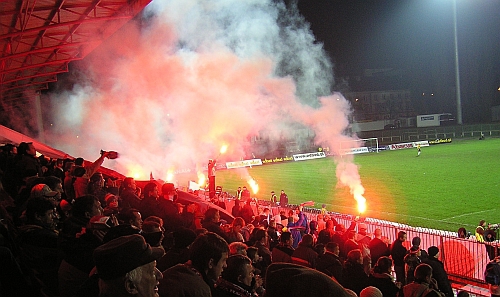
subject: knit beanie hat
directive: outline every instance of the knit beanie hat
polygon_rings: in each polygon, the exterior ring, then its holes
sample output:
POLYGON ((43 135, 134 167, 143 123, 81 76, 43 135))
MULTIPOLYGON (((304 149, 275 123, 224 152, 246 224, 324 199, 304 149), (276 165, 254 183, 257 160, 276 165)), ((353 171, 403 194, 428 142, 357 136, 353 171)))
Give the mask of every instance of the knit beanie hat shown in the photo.
POLYGON ((429 257, 435 257, 439 252, 439 251, 438 247, 434 246, 432 246, 428 248, 428 251, 429 257))

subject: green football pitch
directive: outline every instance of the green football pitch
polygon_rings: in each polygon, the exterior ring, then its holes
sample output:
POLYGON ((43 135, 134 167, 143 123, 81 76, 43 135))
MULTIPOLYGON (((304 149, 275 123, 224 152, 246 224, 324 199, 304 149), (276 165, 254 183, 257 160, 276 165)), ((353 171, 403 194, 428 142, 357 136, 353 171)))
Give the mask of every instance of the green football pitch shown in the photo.
MULTIPOLYGON (((362 216, 401 223, 416 227, 423 227, 455 231, 461 226, 473 231, 481 218, 490 223, 500 223, 500 217, 498 199, 500 195, 500 139, 491 138, 482 141, 476 140, 455 140, 451 143, 422 147, 422 153, 418 158, 416 149, 407 149, 355 155, 354 162, 358 167, 367 202, 367 210, 362 216)), ((259 191, 255 196, 259 199, 268 200, 273 189, 277 194, 283 188, 288 195, 290 203, 296 204, 311 200, 315 202, 315 207, 320 209, 322 204, 326 204, 328 210, 345 214, 358 215, 355 201, 347 187, 338 185, 335 172, 335 163, 333 157, 313 160, 252 167, 242 174, 242 170, 225 170, 217 171, 216 184, 233 195, 238 186, 248 186, 244 174, 249 174, 259 184, 259 191)))

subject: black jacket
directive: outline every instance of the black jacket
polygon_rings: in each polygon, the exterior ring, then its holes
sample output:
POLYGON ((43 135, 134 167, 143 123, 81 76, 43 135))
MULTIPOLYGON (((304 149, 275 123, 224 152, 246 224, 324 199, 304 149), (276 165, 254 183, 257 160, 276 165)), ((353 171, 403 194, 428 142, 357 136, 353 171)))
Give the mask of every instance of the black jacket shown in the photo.
POLYGON ((453 297, 454 296, 452 288, 443 264, 441 261, 434 257, 430 257, 422 262, 426 263, 431 266, 433 270, 432 277, 436 280, 438 284, 439 290, 449 297, 453 297))
POLYGON ((341 282, 342 280, 342 271, 343 269, 342 264, 339 258, 339 257, 332 253, 328 252, 327 252, 321 256, 318 260, 316 269, 330 276, 334 277, 337 281, 341 282))

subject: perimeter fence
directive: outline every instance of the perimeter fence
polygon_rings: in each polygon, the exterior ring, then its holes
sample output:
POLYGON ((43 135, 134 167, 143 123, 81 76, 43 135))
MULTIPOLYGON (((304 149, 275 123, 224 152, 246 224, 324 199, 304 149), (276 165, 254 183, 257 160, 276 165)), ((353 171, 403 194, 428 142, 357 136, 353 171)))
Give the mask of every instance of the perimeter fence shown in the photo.
MULTIPOLYGON (((376 229, 381 229, 384 238, 388 243, 392 243, 397 237, 398 232, 402 231, 406 232, 408 240, 403 244, 408 250, 411 246, 411 242, 414 237, 419 237, 421 240, 420 248, 427 250, 430 246, 437 246, 440 252, 439 259, 444 263, 444 267, 447 272, 455 290, 465 290, 476 296, 490 296, 488 285, 484 280, 484 273, 487 263, 493 258, 500 255, 500 243, 496 241, 481 243, 476 240, 472 229, 472 234, 466 231, 463 237, 459 237, 458 233, 427 228, 415 227, 393 222, 369 218, 362 218, 357 220, 357 222, 366 224, 368 234, 372 235, 376 229)), ((355 216, 331 212, 326 212, 329 216, 348 228, 353 220, 356 220, 355 216)), ((309 222, 316 219, 321 210, 317 209, 304 207, 303 211, 308 218, 309 222)), ((274 215, 278 215, 281 210, 288 211, 297 207, 297 205, 291 205, 285 208, 279 207, 270 207, 274 215)), ((269 203, 263 200, 260 208, 264 205, 269 208, 269 203)))
POLYGON ((364 138, 375 137, 379 139, 380 144, 388 144, 402 142, 441 139, 451 138, 454 139, 459 139, 478 138, 483 134, 486 138, 491 137, 500 137, 500 123, 491 123, 489 124, 457 125, 453 126, 428 127, 414 128, 404 128, 387 130, 369 131, 359 132, 357 133, 360 138, 364 138))

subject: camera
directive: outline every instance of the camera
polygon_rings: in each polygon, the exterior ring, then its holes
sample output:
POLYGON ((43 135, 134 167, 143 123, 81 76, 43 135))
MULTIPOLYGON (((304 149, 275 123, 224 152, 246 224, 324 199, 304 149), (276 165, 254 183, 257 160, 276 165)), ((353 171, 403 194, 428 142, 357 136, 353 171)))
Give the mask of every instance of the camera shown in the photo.
POLYGON ((500 225, 499 227, 499 224, 489 224, 488 227, 488 229, 490 229, 494 230, 499 229, 500 225))

